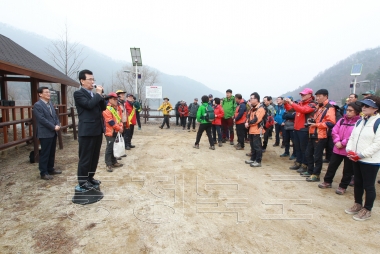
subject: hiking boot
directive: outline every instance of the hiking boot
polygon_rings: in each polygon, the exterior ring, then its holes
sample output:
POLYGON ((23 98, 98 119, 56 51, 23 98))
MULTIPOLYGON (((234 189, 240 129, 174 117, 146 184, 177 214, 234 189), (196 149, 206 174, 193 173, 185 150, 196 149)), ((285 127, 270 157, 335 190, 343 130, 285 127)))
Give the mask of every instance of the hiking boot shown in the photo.
POLYGON ((209 149, 214 150, 215 150, 215 146, 210 146, 209 149))
POLYGON ((353 219, 358 221, 362 221, 370 219, 371 215, 371 211, 367 210, 366 208, 362 208, 357 214, 353 216, 353 219))
POLYGON ((299 173, 303 173, 308 171, 308 166, 304 164, 301 164, 301 167, 295 172, 299 173))
POLYGON ((160 129, 163 129, 163 126, 159 126, 160 129))
POLYGON ((354 176, 352 176, 351 178, 351 182, 350 180, 349 186, 353 187, 354 185, 354 176))
POLYGON ((251 167, 261 167, 261 163, 254 161, 256 162, 251 163, 250 166, 251 167))
POLYGON ((355 203, 351 208, 345 209, 345 213, 350 214, 356 214, 362 209, 362 205, 357 203, 355 203))
POLYGON ((289 169, 296 170, 296 169, 300 169, 301 165, 300 163, 296 162, 295 162, 293 166, 289 167, 289 169))
POLYGON ((245 163, 247 164, 251 164, 255 162, 255 161, 250 160, 246 160, 245 163))
POLYGON ((332 184, 331 183, 323 182, 324 183, 320 183, 318 186, 319 188, 324 189, 328 188, 332 188, 332 184))
POLYGON ((290 154, 284 153, 279 156, 281 157, 288 157, 289 155, 290 154))
POLYGON ((109 172, 113 172, 113 169, 111 165, 107 166, 106 165, 106 170, 109 172))
POLYGON ((306 181, 311 182, 319 182, 320 180, 320 179, 319 175, 314 175, 313 173, 310 177, 306 178, 306 181))
POLYGON ((221 141, 219 141, 218 144, 219 147, 222 147, 223 145, 221 141))
POLYGON ((117 167, 121 167, 124 165, 119 163, 114 163, 112 166, 116 168, 117 167))
POLYGON ((226 143, 226 139, 222 139, 222 143, 226 143))
POLYGON ((335 193, 339 195, 343 195, 346 191, 346 189, 339 187, 338 187, 335 192, 335 193))
POLYGON ((251 157, 252 155, 252 151, 251 153, 247 153, 246 156, 251 157))
POLYGON ((289 160, 293 160, 296 159, 296 156, 292 155, 289 157, 289 160))
POLYGON ((272 146, 275 147, 280 146, 278 145, 280 144, 276 143, 272 146))
POLYGON ((327 159, 323 159, 323 163, 328 163, 331 162, 327 159))
POLYGON ((235 150, 244 150, 244 147, 239 146, 235 148, 237 149, 235 150))
POLYGON ((303 177, 311 177, 311 174, 307 171, 299 174, 303 177))
POLYGON ((198 145, 194 145, 193 148, 199 149, 199 143, 198 145))
POLYGON ((234 145, 234 142, 232 141, 230 141, 230 145, 234 145))

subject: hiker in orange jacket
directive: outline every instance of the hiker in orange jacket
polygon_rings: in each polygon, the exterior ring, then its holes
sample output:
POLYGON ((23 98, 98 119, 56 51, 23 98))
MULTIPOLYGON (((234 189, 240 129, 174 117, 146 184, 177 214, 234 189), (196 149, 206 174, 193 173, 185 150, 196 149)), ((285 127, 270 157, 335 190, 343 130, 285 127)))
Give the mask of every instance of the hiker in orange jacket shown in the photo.
POLYGON ((118 163, 113 153, 113 148, 116 136, 118 132, 123 134, 123 128, 122 115, 119 109, 118 104, 118 95, 112 92, 108 95, 109 99, 108 104, 106 109, 102 112, 106 129, 105 135, 107 143, 107 146, 105 154, 105 158, 106 170, 111 173, 115 167, 121 167, 123 164, 118 163))
POLYGON ((260 96, 257 92, 251 93, 250 100, 252 107, 248 114, 247 119, 245 125, 246 128, 249 128, 249 132, 251 149, 252 154, 250 160, 245 161, 246 164, 250 164, 251 167, 261 167, 262 153, 262 143, 261 138, 265 131, 261 124, 265 115, 266 111, 260 104, 260 96))
POLYGON ((246 101, 243 99, 241 94, 236 94, 235 96, 235 100, 237 105, 234 116, 234 120, 236 128, 237 140, 238 141, 236 147, 235 145, 236 150, 244 150, 245 142, 244 138, 245 134, 245 130, 246 114, 247 114, 246 109, 246 101))

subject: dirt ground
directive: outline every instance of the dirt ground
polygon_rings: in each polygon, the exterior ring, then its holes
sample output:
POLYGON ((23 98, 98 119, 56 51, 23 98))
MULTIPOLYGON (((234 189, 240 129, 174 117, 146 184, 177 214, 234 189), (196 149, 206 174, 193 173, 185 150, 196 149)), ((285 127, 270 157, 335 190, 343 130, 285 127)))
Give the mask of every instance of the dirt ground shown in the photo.
MULTIPOLYGON (((318 183, 308 183, 295 172, 288 169, 292 162, 279 156, 284 150, 272 147, 274 141, 270 141, 261 168, 252 168, 245 164, 248 145, 245 151, 236 151, 229 143, 215 150, 209 150, 206 135, 202 137, 199 150, 192 148, 196 133, 184 131, 178 127, 160 130, 157 125, 143 125, 142 130, 136 130, 132 142, 137 147, 127 152, 128 156, 122 159, 123 166, 110 173, 105 170, 104 156, 105 144, 104 140, 96 178, 102 181, 101 189, 105 196, 100 202, 84 206, 73 204, 71 200, 76 183, 77 155, 78 143, 70 136, 64 137, 64 150, 57 150, 56 165, 64 172, 50 181, 39 180, 38 164, 29 164, 28 157, 33 145, 10 150, 0 158, 0 191, 1 195, 0 220, 0 253, 378 253, 380 248, 380 201, 376 199, 371 220, 360 222, 354 221, 351 216, 344 213, 344 209, 353 205, 353 188, 349 187, 345 196, 334 194, 342 173, 340 168, 331 189, 323 190, 317 187, 318 183)), ((328 165, 324 164, 322 178, 328 165)), ((378 195, 380 185, 376 184, 378 195)))

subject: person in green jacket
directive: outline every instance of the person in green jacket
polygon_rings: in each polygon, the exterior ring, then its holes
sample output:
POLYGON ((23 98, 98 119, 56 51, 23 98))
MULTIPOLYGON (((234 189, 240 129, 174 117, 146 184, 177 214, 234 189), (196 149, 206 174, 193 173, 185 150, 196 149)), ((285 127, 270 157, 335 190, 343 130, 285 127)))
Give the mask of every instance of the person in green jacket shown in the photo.
POLYGON ((203 133, 205 130, 208 137, 210 146, 209 149, 214 150, 215 150, 214 142, 212 138, 211 132, 212 128, 212 123, 204 119, 204 115, 206 114, 206 110, 208 106, 209 98, 207 95, 203 95, 201 99, 202 103, 198 109, 196 119, 197 117, 197 121, 200 123, 198 130, 195 143, 194 148, 199 149, 199 143, 203 133))
POLYGON ((133 96, 134 102, 133 101, 133 106, 135 109, 136 114, 136 118, 138 126, 138 130, 141 130, 141 128, 140 113, 142 109, 140 102, 136 100, 136 98, 137 97, 133 96))
POLYGON ((223 136, 222 142, 225 144, 229 137, 230 142, 230 145, 234 145, 234 131, 233 129, 234 121, 233 119, 236 108, 236 104, 234 96, 232 95, 232 91, 233 90, 230 89, 226 90, 226 98, 224 98, 222 102, 222 106, 224 111, 224 118, 222 118, 222 138, 223 136))

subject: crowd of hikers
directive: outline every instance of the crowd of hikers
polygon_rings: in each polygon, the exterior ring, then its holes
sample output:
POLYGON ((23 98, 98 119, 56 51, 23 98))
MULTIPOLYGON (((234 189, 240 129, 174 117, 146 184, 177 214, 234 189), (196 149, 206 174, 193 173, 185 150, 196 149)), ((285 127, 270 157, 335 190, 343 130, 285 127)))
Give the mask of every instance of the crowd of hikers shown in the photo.
POLYGON ((261 102, 260 94, 253 92, 248 101, 244 100, 241 94, 232 95, 232 89, 227 89, 225 98, 213 98, 212 94, 202 96, 199 104, 197 98, 188 106, 185 101, 179 101, 173 108, 166 97, 160 107, 165 117, 160 129, 166 124, 170 129, 169 114, 173 109, 176 114, 176 125, 188 130, 196 131, 196 120, 199 124, 196 138, 193 148, 200 149, 199 143, 204 131, 207 135, 210 149, 215 151, 215 145, 221 146, 228 142, 237 150, 245 150, 245 144, 250 143, 249 159, 244 162, 252 167, 261 167, 262 158, 267 149, 269 139, 274 139, 274 147, 281 147, 285 151, 279 156, 294 161, 288 168, 298 173, 309 182, 320 182, 322 167, 323 163, 328 163, 328 167, 322 183, 317 186, 323 189, 332 188, 333 179, 341 163, 343 162, 343 172, 341 181, 334 193, 344 195, 349 185, 354 187, 354 205, 344 211, 348 214, 352 214, 354 219, 360 221, 369 219, 376 195, 375 185, 377 174, 380 164, 380 134, 377 130, 380 123, 380 97, 374 95, 374 91, 368 91, 363 94, 363 100, 358 101, 358 95, 351 93, 341 108, 334 101, 329 99, 329 93, 327 89, 320 89, 314 93, 312 89, 306 87, 300 94, 300 99, 295 100, 291 97, 277 97, 275 104, 271 96, 264 96, 261 102), (236 130, 237 143, 234 143, 234 134, 236 130))

